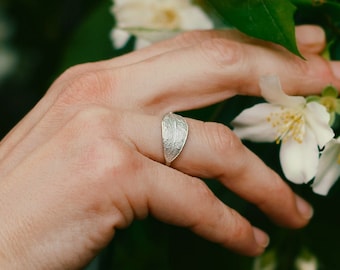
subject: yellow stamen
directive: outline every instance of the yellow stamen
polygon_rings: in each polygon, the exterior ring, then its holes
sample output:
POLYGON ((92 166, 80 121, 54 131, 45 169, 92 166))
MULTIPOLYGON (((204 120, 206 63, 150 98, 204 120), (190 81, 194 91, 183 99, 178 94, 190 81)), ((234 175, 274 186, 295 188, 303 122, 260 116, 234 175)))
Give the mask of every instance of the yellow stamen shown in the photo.
POLYGON ((291 138, 297 142, 302 144, 305 133, 304 126, 305 128, 305 119, 302 111, 298 109, 284 108, 282 107, 280 112, 271 113, 267 118, 267 121, 271 123, 272 127, 276 130, 276 143, 285 142, 291 138))
POLYGON ((153 19, 154 24, 159 26, 161 28, 170 30, 177 29, 179 25, 179 17, 177 12, 176 11, 176 10, 169 8, 162 8, 164 9, 160 9, 155 15, 153 19))
POLYGON ((340 166, 340 154, 339 153, 337 160, 337 162, 340 166))

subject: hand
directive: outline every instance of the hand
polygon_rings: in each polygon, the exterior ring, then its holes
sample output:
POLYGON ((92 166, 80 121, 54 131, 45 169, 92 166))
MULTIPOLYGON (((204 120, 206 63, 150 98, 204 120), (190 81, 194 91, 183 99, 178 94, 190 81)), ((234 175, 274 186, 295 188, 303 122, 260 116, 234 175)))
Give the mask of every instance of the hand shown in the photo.
POLYGON ((279 176, 242 145, 239 139, 226 126, 189 119, 189 137, 182 153, 169 167, 165 166, 162 151, 160 123, 165 112, 193 109, 217 102, 237 94, 259 95, 258 77, 269 72, 278 74, 288 92, 298 94, 317 93, 329 82, 340 88, 340 66, 338 62, 328 63, 318 55, 325 45, 324 35, 318 27, 306 26, 298 29, 299 45, 308 61, 302 60, 276 45, 248 38, 235 31, 218 31, 192 32, 115 59, 73 67, 60 76, 33 110, 1 141, 0 148, 0 250, 0 265, 8 269, 77 269, 91 260, 112 238, 116 230, 127 226, 136 218, 143 218, 150 214, 167 223, 187 227, 199 235, 245 255, 259 255, 270 241, 265 233, 254 227, 244 218, 217 199, 199 177, 219 179, 226 187, 256 205, 278 224, 296 229, 307 224, 313 211, 305 201, 295 195, 279 176))

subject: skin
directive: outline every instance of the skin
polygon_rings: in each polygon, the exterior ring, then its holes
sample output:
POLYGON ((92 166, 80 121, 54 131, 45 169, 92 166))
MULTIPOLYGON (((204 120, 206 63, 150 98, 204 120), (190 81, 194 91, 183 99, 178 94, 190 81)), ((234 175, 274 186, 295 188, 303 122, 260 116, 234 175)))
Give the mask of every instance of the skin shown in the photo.
POLYGON ((182 153, 169 167, 165 166, 162 150, 160 122, 165 112, 186 110, 202 107, 237 95, 259 95, 258 76, 270 73, 278 74, 286 91, 290 94, 316 94, 328 83, 340 88, 340 63, 327 62, 319 56, 325 45, 324 32, 315 26, 303 26, 296 29, 299 46, 307 61, 294 56, 279 46, 249 38, 235 31, 205 31, 191 32, 115 59, 76 66, 68 70, 57 79, 37 105, 0 143, 0 264, 3 269, 80 269, 114 238, 115 231, 126 227, 135 219, 141 219, 150 214, 167 223, 186 227, 202 237, 245 255, 254 256, 261 254, 269 242, 268 236, 218 199, 199 178, 216 178, 229 189, 258 207, 280 226, 299 228, 307 224, 313 213, 311 206, 293 193, 281 178, 243 145, 230 129, 220 124, 188 119, 189 137, 182 153))

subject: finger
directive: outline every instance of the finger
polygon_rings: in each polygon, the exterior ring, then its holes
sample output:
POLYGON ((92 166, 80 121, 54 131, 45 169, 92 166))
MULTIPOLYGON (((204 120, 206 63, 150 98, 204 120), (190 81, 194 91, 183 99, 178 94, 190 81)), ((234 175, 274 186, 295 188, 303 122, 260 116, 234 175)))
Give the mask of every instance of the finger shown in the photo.
MULTIPOLYGON (((107 61, 110 67, 115 67, 132 64, 170 51, 195 45, 209 39, 221 38, 242 43, 247 43, 262 46, 271 47, 271 44, 248 36, 234 29, 230 29, 226 30, 198 30, 185 32, 174 38, 158 42, 152 45, 123 56, 107 61)), ((324 48, 326 43, 324 30, 320 27, 315 25, 302 25, 296 27, 296 36, 298 45, 302 52, 313 53, 320 53, 324 48)))
MULTIPOLYGON (((256 42, 256 40, 251 39, 239 32, 234 30, 230 30, 226 31, 194 31, 185 33, 173 39, 167 40, 135 52, 110 60, 98 62, 94 64, 83 64, 71 69, 60 78, 53 86, 66 83, 70 80, 83 73, 92 72, 103 69, 112 68, 139 62, 152 57, 181 48, 189 47, 209 39, 221 38, 226 39, 243 42, 256 42)), ((11 133, 10 139, 8 142, 8 136, 2 141, 2 145, 6 140, 6 150, 3 146, 0 155, 0 159, 8 153, 8 149, 12 149, 14 145, 24 137, 33 125, 39 121, 53 103, 59 94, 62 88, 51 87, 54 91, 49 91, 44 99, 26 118, 20 125, 20 128, 16 127, 11 133)), ((302 51, 309 52, 319 52, 324 45, 324 33, 319 27, 313 26, 301 26, 297 28, 297 40, 302 51)), ((206 103, 210 103, 209 99, 206 103)), ((338 71, 336 74, 340 74, 338 71)))
POLYGON ((213 103, 237 94, 254 95, 260 95, 260 90, 258 86, 259 77, 267 74, 277 74, 281 79, 284 88, 288 93, 304 95, 316 93, 320 93, 325 86, 331 83, 336 87, 340 87, 340 81, 334 74, 331 65, 319 56, 308 55, 308 62, 300 58, 287 53, 275 51, 222 39, 210 39, 192 47, 183 48, 157 56, 148 61, 138 63, 122 68, 119 73, 119 85, 122 89, 122 104, 132 103, 137 106, 158 112, 188 110, 213 103), (134 86, 129 83, 133 78, 134 86))
POLYGON ((319 54, 325 49, 326 43, 326 38, 324 30, 320 27, 315 25, 302 25, 304 26, 300 26, 296 27, 296 37, 298 46, 302 53, 310 53, 319 54))
MULTIPOLYGON (((237 31, 231 30, 229 31, 196 31, 183 34, 174 39, 164 41, 136 52, 111 60, 98 62, 94 64, 83 64, 70 69, 59 78, 52 86, 42 101, 25 118, 6 138, 2 140, 1 145, 0 159, 7 155, 28 133, 31 128, 43 118, 43 116, 53 104, 60 94, 64 86, 71 81, 83 74, 104 70, 125 65, 130 65, 134 63, 182 48, 186 48, 207 40, 218 38, 243 42, 251 42, 256 43, 256 40, 249 38, 237 31)), ((206 93, 198 92, 203 97, 197 100, 197 95, 191 95, 193 98, 189 103, 186 99, 180 98, 186 105, 180 104, 168 109, 175 110, 179 110, 188 109, 187 104, 191 103, 193 108, 210 104, 233 95, 235 91, 223 92, 220 91, 222 86, 229 90, 237 90, 237 85, 231 81, 225 86, 229 79, 226 75, 223 82, 221 78, 217 79, 215 85, 211 84, 210 87, 214 87, 214 92, 209 87, 205 88, 212 93, 206 93)), ((160 100, 165 99, 154 97, 144 98, 146 104, 158 99, 160 100)), ((245 85, 245 88, 254 89, 254 85, 257 85, 257 78, 255 78, 250 86, 245 85)), ((145 70, 142 63, 137 69, 142 72, 139 77, 144 76, 145 70)), ((318 74, 328 73, 323 71, 325 65, 322 64, 318 74)), ((304 81, 310 81, 312 86, 319 85, 314 83, 315 78, 304 81)), ((193 70, 192 74, 198 78, 204 78, 199 74, 195 75, 193 70)), ((112 76, 111 71, 107 71, 108 77, 112 76)), ((129 90, 136 90, 130 87, 130 83, 128 83, 129 90)), ((132 101, 130 106, 138 105, 132 101)), ((184 60, 189 66, 191 61, 184 60)), ((200 81, 198 85, 206 86, 206 82, 202 85, 200 81)), ((307 90, 312 92, 313 91, 312 87, 307 90)), ((159 107, 163 106, 164 104, 160 102, 159 107)), ((164 69, 156 67, 158 71, 164 69)), ((188 80, 185 85, 188 87, 188 80)), ((217 49, 222 47, 217 45, 217 49)), ((215 65, 215 69, 220 68, 215 65)), ((233 54, 231 47, 230 53, 233 54)), ((333 66, 338 65, 335 62, 333 66)), ((139 96, 134 93, 133 96, 139 96)), ((340 76, 339 72, 335 73, 340 76)), ((189 77, 194 83, 196 82, 189 77)), ((127 78, 130 82, 131 78, 127 78)), ((183 78, 179 82, 183 82, 183 78)), ((332 81, 328 79, 328 83, 332 81)), ((131 100, 131 96, 127 98, 131 100)), ((125 99, 122 104, 125 104, 125 99)), ((239 73, 243 71, 240 69, 239 73)), ((312 76, 316 78, 319 76, 312 76)), ((209 66, 205 63, 202 64, 209 66)), ((190 96, 188 92, 187 96, 190 96)))
POLYGON ((200 236, 209 240, 220 244, 237 252, 252 256, 259 255, 268 244, 269 238, 265 233, 258 229, 251 226, 249 222, 232 209, 223 204, 209 189, 201 180, 194 178, 150 160, 145 160, 145 168, 137 172, 138 178, 136 185, 139 190, 144 190, 144 204, 137 200, 141 197, 139 191, 135 194, 131 191, 131 187, 126 186, 126 193, 129 194, 130 202, 134 208, 134 212, 146 212, 140 205, 148 205, 148 211, 159 220, 171 224, 188 228, 200 236))
MULTIPOLYGON (((112 237, 114 226, 121 228, 129 224, 134 216, 142 218, 149 212, 162 221, 189 228, 200 236, 247 255, 259 255, 268 243, 268 237, 260 230, 252 227, 247 220, 218 200, 202 181, 157 163, 136 152, 121 141, 122 133, 117 141, 113 136, 119 133, 120 126, 114 126, 116 116, 100 111, 90 117, 88 110, 74 118, 56 133, 52 139, 36 148, 30 156, 24 160, 11 176, 11 181, 5 182, 3 193, 20 195, 17 201, 13 201, 14 216, 30 205, 22 204, 28 201, 32 207, 19 218, 32 216, 32 211, 39 213, 30 219, 36 228, 41 226, 45 229, 59 227, 62 237, 69 239, 68 226, 65 227, 65 220, 79 228, 84 228, 82 236, 91 240, 85 249, 95 250, 112 237), (41 168, 32 170, 39 163, 41 168), (47 217, 46 223, 40 217, 47 217)), ((15 225, 25 232, 32 227, 20 222, 15 225)), ((46 240, 52 238, 36 232, 36 239, 46 240)))
MULTIPOLYGON (((262 46, 271 47, 271 44, 248 36, 234 29, 229 29, 227 30, 198 30, 185 32, 174 38, 162 41, 129 54, 124 55, 114 59, 114 61, 108 60, 107 62, 111 68, 114 67, 123 66, 142 61, 155 56, 178 49, 195 45, 209 39, 221 38, 242 43, 247 43, 262 46)), ((325 34, 321 27, 314 25, 301 25, 296 27, 296 35, 298 46, 302 52, 313 53, 320 53, 324 48, 326 43, 325 34)))
MULTIPOLYGON (((43 98, 34 108, 31 112, 29 112, 21 122, 15 126, 7 136, 1 140, 0 159, 1 160, 8 156, 11 151, 20 144, 25 144, 22 139, 33 133, 31 129, 45 118, 47 113, 59 97, 61 92, 65 90, 70 82, 75 81, 84 74, 97 73, 104 69, 110 78, 111 69, 124 65, 132 64, 174 50, 191 46, 208 39, 213 38, 223 38, 237 40, 242 40, 247 38, 238 31, 231 30, 229 31, 192 31, 184 33, 175 38, 163 41, 153 45, 126 55, 109 60, 101 61, 94 63, 90 63, 78 65, 69 69, 61 76, 55 82, 43 98)), ((21 155, 32 150, 35 146, 31 144, 29 145, 24 145, 22 150, 20 151, 21 155)), ((94 102, 96 97, 91 89, 91 96, 88 97, 94 102)), ((91 85, 91 88, 97 88, 97 85, 91 85)), ((136 103, 131 103, 130 106, 132 106, 136 103)), ((69 92, 64 95, 69 96, 69 92)))
POLYGON ((128 65, 142 61, 146 59, 178 49, 192 46, 206 40, 214 38, 220 38, 237 41, 244 42, 250 40, 245 35, 240 32, 236 30, 195 30, 191 31, 185 32, 171 39, 164 40, 153 44, 153 45, 144 48, 122 56, 103 62, 107 64, 106 68, 110 67, 111 68, 128 65))
POLYGON ((75 66, 69 69, 56 80, 42 100, 35 107, 11 132, 1 142, 0 161, 5 156, 25 137, 26 137, 32 127, 40 121, 64 89, 72 80, 76 80, 84 74, 100 72, 101 71, 135 63, 151 58, 164 53, 194 45, 208 39, 215 38, 222 38, 243 41, 247 40, 245 36, 239 32, 234 30, 222 31, 192 31, 184 33, 172 39, 166 40, 145 48, 116 58, 108 60, 99 61, 95 63, 88 63, 75 66))
MULTIPOLYGON (((223 184, 243 198, 255 204, 275 221, 281 225, 292 227, 301 227, 306 225, 312 214, 310 206, 301 199, 296 197, 289 187, 282 180, 276 173, 269 168, 254 154, 245 147, 242 144, 232 131, 220 124, 214 123, 205 123, 197 120, 187 119, 189 127, 189 135, 185 146, 182 152, 176 160, 172 163, 172 167, 181 171, 189 175, 206 178, 218 178, 223 184)), ((121 126, 123 131, 129 138, 136 149, 146 156, 156 161, 164 163, 161 138, 160 118, 155 116, 136 116, 128 114, 121 116, 121 126)))

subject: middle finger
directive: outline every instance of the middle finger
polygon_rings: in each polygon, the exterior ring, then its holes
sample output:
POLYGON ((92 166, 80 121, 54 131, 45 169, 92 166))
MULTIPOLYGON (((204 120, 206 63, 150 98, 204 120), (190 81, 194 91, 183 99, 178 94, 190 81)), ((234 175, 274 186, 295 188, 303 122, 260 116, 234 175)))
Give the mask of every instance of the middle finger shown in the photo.
MULTIPOLYGON (((172 163, 172 167, 189 175, 207 178, 218 178, 223 184, 242 197, 256 205, 278 223, 285 226, 292 227, 301 227, 307 223, 312 214, 310 206, 300 198, 296 196, 278 175, 264 164, 258 157, 246 148, 234 134, 233 132, 223 125, 215 123, 207 123, 191 119, 187 119, 189 127, 189 135, 185 146, 182 152, 176 160, 172 163)), ((126 113, 114 117, 120 117, 120 132, 124 133, 132 144, 140 152, 146 156, 156 161, 164 163, 164 159, 162 151, 161 132, 161 119, 157 116, 142 116, 131 113, 126 113)))

